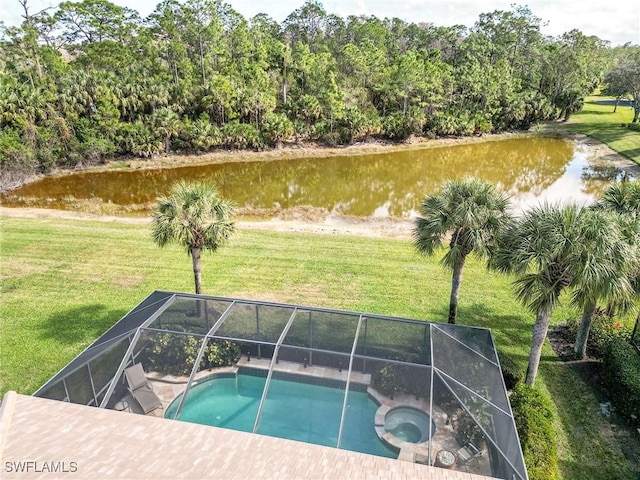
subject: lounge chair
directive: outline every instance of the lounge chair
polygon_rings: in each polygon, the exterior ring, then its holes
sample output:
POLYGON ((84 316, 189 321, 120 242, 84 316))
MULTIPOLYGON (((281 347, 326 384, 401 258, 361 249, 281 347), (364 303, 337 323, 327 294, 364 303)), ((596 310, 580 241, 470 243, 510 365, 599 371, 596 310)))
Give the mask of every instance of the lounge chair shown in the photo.
POLYGON ((478 458, 484 453, 478 449, 473 443, 468 443, 457 451, 458 465, 462 465, 461 466, 469 464, 470 467, 472 462, 477 466, 478 464, 478 458))
POLYGON ((130 367, 126 368, 124 372, 128 390, 136 401, 140 404, 145 414, 149 413, 157 408, 162 408, 162 403, 160 399, 153 390, 145 375, 144 371, 140 363, 136 363, 130 367))

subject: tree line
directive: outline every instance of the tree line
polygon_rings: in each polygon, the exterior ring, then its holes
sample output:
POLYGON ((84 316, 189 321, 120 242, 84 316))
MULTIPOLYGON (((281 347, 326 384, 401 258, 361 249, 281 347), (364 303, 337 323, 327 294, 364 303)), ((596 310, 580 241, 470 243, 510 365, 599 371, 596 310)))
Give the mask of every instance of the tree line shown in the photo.
POLYGON ((23 8, 23 24, 15 27, 1 27, 0 56, 0 159, 3 177, 49 171, 56 166, 69 167, 100 162, 116 156, 151 157, 168 152, 205 152, 219 147, 235 149, 277 147, 286 139, 313 139, 335 146, 378 135, 399 142, 412 135, 436 136, 477 134, 527 128, 539 120, 566 118, 581 107, 582 98, 599 85, 614 56, 606 41, 573 30, 555 38, 541 34, 542 21, 525 6, 482 14, 472 27, 436 25, 370 16, 341 17, 327 12, 317 0, 308 0, 280 24, 263 13, 248 20, 220 0, 163 0, 146 19, 135 11, 104 0, 65 1, 56 8, 33 13, 25 0, 17 0, 23 8))

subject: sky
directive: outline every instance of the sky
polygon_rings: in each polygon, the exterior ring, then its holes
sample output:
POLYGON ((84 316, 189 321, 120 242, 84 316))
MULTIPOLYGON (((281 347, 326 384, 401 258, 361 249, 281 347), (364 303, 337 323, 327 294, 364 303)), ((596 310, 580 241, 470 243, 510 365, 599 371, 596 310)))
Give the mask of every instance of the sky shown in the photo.
MULTIPOLYGON (((595 35, 604 40, 610 41, 612 46, 630 43, 640 45, 640 0, 530 0, 519 4, 528 6, 534 14, 548 24, 541 30, 544 34, 557 36, 576 28, 586 35, 595 35)), ((471 26, 477 21, 479 14, 500 10, 510 10, 515 0, 485 0, 481 1, 459 0, 320 0, 326 12, 345 18, 350 15, 372 15, 380 18, 395 17, 414 23, 425 22, 440 26, 464 25, 471 26)), ((273 0, 266 2, 258 0, 225 0, 236 10, 248 19, 259 13, 265 13, 280 23, 293 11, 303 4, 305 0, 273 0)), ((22 8, 18 0, 0 0, 0 20, 9 26, 20 24, 22 8)), ((114 3, 136 10, 143 18, 151 13, 160 0, 110 0, 114 3)), ((31 14, 59 3, 54 0, 28 0, 31 14)))

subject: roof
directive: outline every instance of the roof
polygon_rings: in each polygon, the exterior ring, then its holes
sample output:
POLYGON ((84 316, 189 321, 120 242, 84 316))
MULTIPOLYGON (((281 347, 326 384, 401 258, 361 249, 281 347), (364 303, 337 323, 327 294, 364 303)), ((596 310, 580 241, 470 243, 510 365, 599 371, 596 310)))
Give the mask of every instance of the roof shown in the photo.
POLYGON ((354 452, 254 434, 91 407, 7 392, 0 408, 0 457, 3 471, 15 479, 56 478, 91 479, 187 479, 214 478, 234 480, 251 478, 276 479, 335 479, 382 478, 398 480, 416 478, 431 480, 481 480, 487 477, 405 462, 354 452), (58 473, 47 472, 58 469, 58 473))

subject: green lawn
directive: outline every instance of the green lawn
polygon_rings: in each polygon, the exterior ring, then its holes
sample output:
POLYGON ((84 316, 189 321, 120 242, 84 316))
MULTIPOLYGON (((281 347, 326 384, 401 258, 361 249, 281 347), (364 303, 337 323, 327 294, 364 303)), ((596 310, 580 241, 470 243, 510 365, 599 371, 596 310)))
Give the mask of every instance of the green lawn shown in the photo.
POLYGON ((583 109, 571 116, 569 122, 558 127, 569 132, 586 134, 608 145, 615 151, 640 164, 640 132, 630 130, 626 125, 630 123, 633 117, 633 111, 631 107, 619 105, 615 114, 614 112, 613 98, 601 96, 586 97, 583 109))
MULTIPOLYGON (((15 390, 29 395, 64 365, 153 290, 193 291, 191 263, 185 252, 177 248, 158 249, 151 241, 148 226, 117 223, 1 217, 0 257, 2 272, 2 300, 0 307, 0 392, 15 390)), ((207 294, 296 303, 440 321, 447 319, 450 275, 436 260, 417 255, 409 241, 341 236, 281 233, 246 230, 228 247, 214 255, 203 256, 204 289, 207 294)), ((563 479, 629 479, 636 478, 611 433, 609 423, 600 415, 598 401, 586 383, 568 366, 559 362, 547 343, 544 350, 538 383, 550 392, 558 417, 556 429, 560 443, 560 466, 563 479)), ((492 328, 497 347, 510 355, 525 369, 534 317, 513 299, 509 278, 487 272, 482 265, 472 259, 465 271, 459 308, 460 323, 492 328)), ((564 306, 555 311, 554 322, 563 321, 576 313, 564 306)))

